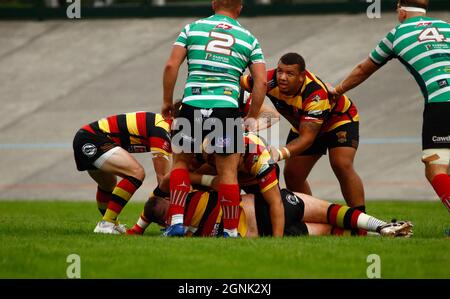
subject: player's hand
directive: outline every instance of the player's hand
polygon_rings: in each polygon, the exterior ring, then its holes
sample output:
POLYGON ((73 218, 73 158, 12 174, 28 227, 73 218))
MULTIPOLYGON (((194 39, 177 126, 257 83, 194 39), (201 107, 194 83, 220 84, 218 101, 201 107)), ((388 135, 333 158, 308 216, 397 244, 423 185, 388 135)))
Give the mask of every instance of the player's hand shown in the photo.
POLYGON ((338 93, 334 87, 333 89, 332 89, 329 91, 330 99, 331 100, 336 102, 341 96, 342 95, 338 93))
POLYGON ((341 95, 337 93, 335 88, 329 83, 326 83, 326 86, 329 92, 329 100, 334 102, 338 101, 337 100, 341 95))
POLYGON ((173 108, 173 103, 164 102, 161 109, 161 113, 164 119, 168 119, 172 118, 172 114, 174 107, 173 108))

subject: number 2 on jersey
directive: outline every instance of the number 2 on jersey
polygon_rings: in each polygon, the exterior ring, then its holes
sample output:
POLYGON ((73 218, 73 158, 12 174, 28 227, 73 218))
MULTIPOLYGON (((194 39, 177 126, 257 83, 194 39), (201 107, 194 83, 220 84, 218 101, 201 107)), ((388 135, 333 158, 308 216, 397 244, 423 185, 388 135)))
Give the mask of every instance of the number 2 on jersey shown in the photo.
POLYGON ((235 37, 229 34, 212 31, 211 31, 209 35, 209 37, 213 38, 213 40, 209 41, 206 47, 206 51, 231 56, 232 52, 231 47, 234 45, 235 41, 235 37))
POLYGON ((428 41, 444 42, 445 40, 445 36, 439 32, 438 28, 434 27, 430 27, 423 30, 420 34, 418 38, 419 42, 428 41))

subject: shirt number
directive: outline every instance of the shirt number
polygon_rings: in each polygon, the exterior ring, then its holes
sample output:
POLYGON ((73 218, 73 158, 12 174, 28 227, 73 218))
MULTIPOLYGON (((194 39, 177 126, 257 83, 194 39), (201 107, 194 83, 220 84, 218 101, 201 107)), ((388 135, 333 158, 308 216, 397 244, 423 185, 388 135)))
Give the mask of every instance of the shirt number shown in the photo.
POLYGON ((213 38, 213 40, 209 41, 206 47, 206 51, 215 53, 222 54, 229 56, 231 56, 232 52, 231 47, 234 45, 235 41, 235 37, 229 34, 212 31, 211 31, 209 35, 209 37, 213 38))
POLYGON ((444 42, 445 40, 445 36, 439 32, 438 28, 434 27, 430 27, 423 30, 420 34, 418 38, 419 42, 429 41, 444 42))

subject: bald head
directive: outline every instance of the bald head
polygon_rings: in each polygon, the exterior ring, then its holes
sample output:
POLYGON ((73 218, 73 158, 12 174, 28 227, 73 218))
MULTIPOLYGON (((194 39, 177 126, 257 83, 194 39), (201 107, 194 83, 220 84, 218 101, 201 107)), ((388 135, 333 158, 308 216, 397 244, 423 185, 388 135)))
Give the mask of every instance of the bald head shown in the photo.
POLYGON ((399 6, 406 7, 415 7, 419 8, 428 9, 429 0, 399 0, 398 3, 399 6))

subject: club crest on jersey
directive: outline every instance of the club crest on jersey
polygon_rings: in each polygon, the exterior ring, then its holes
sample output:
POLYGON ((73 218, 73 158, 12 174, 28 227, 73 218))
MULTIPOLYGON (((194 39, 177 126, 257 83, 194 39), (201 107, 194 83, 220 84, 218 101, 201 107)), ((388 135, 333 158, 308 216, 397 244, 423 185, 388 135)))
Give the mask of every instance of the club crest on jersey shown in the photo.
POLYGON ((220 24, 219 24, 214 28, 225 29, 223 30, 228 30, 232 29, 232 26, 222 23, 220 24))

